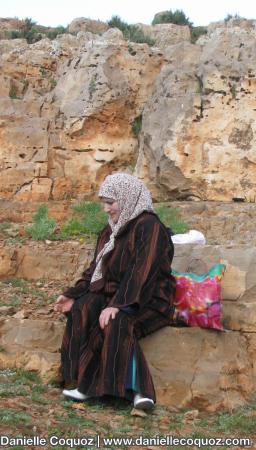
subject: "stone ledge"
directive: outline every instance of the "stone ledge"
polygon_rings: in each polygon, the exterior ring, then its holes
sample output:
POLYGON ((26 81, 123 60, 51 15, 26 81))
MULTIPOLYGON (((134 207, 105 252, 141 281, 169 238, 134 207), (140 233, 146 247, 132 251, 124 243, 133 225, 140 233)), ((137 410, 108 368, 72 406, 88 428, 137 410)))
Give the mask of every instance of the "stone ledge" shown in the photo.
MULTIPOLYGON (((241 245, 226 246, 216 245, 193 245, 176 245, 173 268, 179 271, 193 270, 198 273, 203 272, 215 264, 221 262, 227 264, 227 270, 222 281, 223 319, 225 327, 229 329, 247 331, 256 331, 256 322, 254 318, 256 314, 256 281, 255 277, 256 265, 256 247, 241 245)), ((42 279, 63 281, 63 285, 72 284, 80 275, 84 267, 88 266, 94 251, 93 246, 83 245, 78 241, 50 242, 49 244, 30 241, 23 245, 14 245, 0 244, 0 278, 18 277, 33 281, 42 279)))
MULTIPOLYGON (((256 383, 255 357, 256 353, 256 334, 244 335, 238 332, 220 332, 195 328, 184 328, 166 327, 140 341, 143 350, 150 367, 155 384, 158 403, 166 406, 189 407, 210 411, 221 409, 232 409, 246 402, 255 389, 256 383)), ((60 358, 59 350, 61 343, 65 322, 23 319, 22 320, 9 318, 0 322, 0 345, 5 350, 0 353, 0 367, 23 367, 28 370, 37 370, 46 381, 57 374, 60 358)))

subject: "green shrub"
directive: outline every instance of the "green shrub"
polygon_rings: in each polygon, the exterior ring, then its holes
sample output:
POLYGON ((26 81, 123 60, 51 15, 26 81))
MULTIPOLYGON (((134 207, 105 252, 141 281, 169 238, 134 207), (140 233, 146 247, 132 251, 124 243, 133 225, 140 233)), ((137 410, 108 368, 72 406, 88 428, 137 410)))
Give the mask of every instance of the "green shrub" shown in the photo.
POLYGON ((243 17, 242 17, 238 14, 233 15, 231 14, 227 14, 227 15, 224 19, 225 22, 227 22, 232 19, 243 19, 243 17))
POLYGON ((17 95, 17 90, 16 88, 12 83, 9 90, 9 97, 13 99, 18 99, 19 97, 17 95))
POLYGON ((150 37, 145 35, 143 31, 138 26, 134 25, 129 25, 129 29, 128 27, 126 34, 124 36, 126 39, 132 42, 141 43, 146 43, 150 46, 153 46, 155 43, 155 41, 151 38, 150 37))
POLYGON ((65 34, 68 32, 68 27, 60 26, 59 26, 48 32, 47 31, 46 36, 51 40, 52 40, 56 38, 58 36, 56 35, 65 34))
POLYGON ((189 227, 187 223, 182 220, 178 217, 178 212, 176 209, 164 206, 159 206, 155 208, 155 211, 165 226, 170 227, 175 234, 184 233, 188 230, 189 227))
POLYGON ((85 228, 83 224, 79 219, 75 218, 72 218, 65 223, 61 225, 60 232, 60 237, 63 239, 67 239, 70 237, 82 235, 84 232, 85 234, 85 228))
POLYGON ((76 215, 81 218, 81 220, 85 227, 88 231, 88 233, 97 234, 106 226, 108 217, 106 213, 104 213, 100 204, 96 202, 82 202, 73 208, 76 215))
POLYGON ((117 28, 119 29, 123 32, 124 36, 129 26, 126 22, 122 21, 120 17, 118 16, 112 16, 112 18, 107 22, 110 27, 113 28, 117 28))
POLYGON ((88 235, 96 235, 100 233, 102 229, 106 226, 107 222, 107 214, 103 212, 100 204, 95 202, 87 202, 83 201, 73 207, 74 215, 69 221, 65 223, 61 226, 59 238, 64 239, 75 236, 88 235))
POLYGON ((198 38, 202 35, 207 34, 207 27, 201 26, 197 26, 199 27, 192 27, 191 30, 191 42, 194 43, 196 42, 198 38))
POLYGON ((43 240, 49 238, 53 234, 56 224, 55 220, 48 217, 48 207, 45 205, 41 205, 33 216, 33 224, 29 227, 25 228, 27 233, 32 239, 37 240, 43 240))
POLYGON ((35 22, 30 18, 25 18, 23 28, 20 30, 13 30, 9 32, 6 33, 6 37, 10 39, 26 39, 29 44, 34 43, 42 39, 43 35, 39 32, 35 22))
POLYGON ((138 26, 134 25, 130 25, 127 23, 121 20, 122 19, 118 16, 112 16, 112 18, 108 21, 108 25, 113 28, 117 28, 121 30, 123 34, 125 39, 131 41, 131 42, 142 43, 146 43, 150 46, 154 45, 155 41, 150 38, 151 37, 145 35, 141 29, 138 26))
POLYGON ((135 118, 132 124, 132 129, 133 133, 137 138, 141 130, 142 124, 142 115, 139 115, 139 116, 135 118))
POLYGON ((171 10, 155 15, 154 20, 153 18, 152 25, 154 25, 164 23, 171 23, 179 25, 187 25, 191 27, 193 25, 192 23, 182 10, 176 10, 173 12, 171 10))
POLYGON ((57 84, 57 80, 55 80, 55 79, 51 77, 49 80, 50 84, 51 90, 55 88, 57 84))

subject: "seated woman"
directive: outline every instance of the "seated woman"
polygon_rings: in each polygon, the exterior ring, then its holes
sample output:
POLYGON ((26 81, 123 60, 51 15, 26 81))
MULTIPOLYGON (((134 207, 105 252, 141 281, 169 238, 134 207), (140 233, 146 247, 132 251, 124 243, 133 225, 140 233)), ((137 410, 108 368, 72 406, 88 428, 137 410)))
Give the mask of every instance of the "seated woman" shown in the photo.
POLYGON ((175 290, 175 280, 170 273, 170 267, 173 257, 173 246, 165 227, 153 210, 150 192, 136 177, 123 173, 116 173, 106 177, 99 191, 99 196, 109 217, 108 224, 99 235, 93 260, 89 268, 85 270, 80 280, 57 298, 55 310, 67 314, 67 322, 61 349, 61 364, 62 376, 66 385, 76 381, 77 389, 64 389, 63 394, 67 397, 82 401, 92 397, 108 395, 133 399, 135 408, 148 409, 153 407, 156 399, 152 378, 146 360, 137 340, 169 324, 173 312, 172 301, 175 290))

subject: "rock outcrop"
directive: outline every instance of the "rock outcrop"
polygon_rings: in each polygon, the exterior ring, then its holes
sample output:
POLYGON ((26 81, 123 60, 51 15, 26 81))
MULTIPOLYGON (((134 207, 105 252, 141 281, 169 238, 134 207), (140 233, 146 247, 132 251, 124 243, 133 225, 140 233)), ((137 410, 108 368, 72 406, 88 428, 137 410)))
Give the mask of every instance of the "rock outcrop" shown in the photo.
POLYGON ((80 17, 82 18, 77 18, 72 21, 69 25, 68 29, 70 33, 77 33, 81 31, 94 33, 95 34, 102 34, 106 31, 108 30, 109 26, 105 23, 101 21, 97 20, 87 19, 89 18, 80 17))
POLYGON ((7 34, 13 31, 18 31, 22 30, 23 26, 24 26, 24 22, 14 18, 0 18, 0 39, 2 39, 6 38, 6 34, 7 34))
POLYGON ((168 47, 165 51, 166 63, 156 81, 156 85, 153 95, 145 107, 143 113, 141 141, 136 173, 148 183, 156 198, 163 200, 193 196, 204 200, 208 199, 225 201, 240 197, 248 201, 255 196, 255 156, 254 152, 255 142, 255 69, 255 23, 251 21, 237 21, 216 27, 197 41, 197 45, 182 43, 168 47))
POLYGON ((172 45, 177 44, 183 42, 190 42, 191 38, 191 34, 189 26, 184 26, 168 23, 165 24, 149 25, 138 23, 137 26, 142 30, 145 35, 149 37, 155 42, 155 46, 161 48, 159 49, 164 49, 172 45))
POLYGON ((91 33, 80 32, 77 36, 69 35, 61 35, 55 40, 44 39, 30 46, 23 40, 18 40, 15 47, 15 41, 5 40, 0 41, 2 52, 0 62, 2 69, 0 91, 0 197, 10 199, 44 201, 82 195, 92 195, 106 174, 113 170, 134 164, 138 148, 138 140, 132 129, 133 122, 139 116, 154 86, 155 79, 159 72, 164 59, 157 49, 151 49, 145 44, 135 44, 124 41, 120 30, 108 30, 104 35, 98 36, 91 33))
MULTIPOLYGON (((69 34, 59 36, 54 40, 44 39, 30 46, 24 39, 0 40, 1 57, 0 98, 0 196, 7 199, 43 201, 81 196, 93 196, 105 175, 116 170, 134 171, 149 186, 155 200, 193 199, 229 201, 236 197, 255 202, 255 78, 255 21, 234 20, 210 25, 207 35, 201 36, 195 45, 189 42, 189 28, 170 24, 148 26, 139 24, 143 31, 154 37, 159 48, 125 41, 120 30, 115 29, 103 30, 79 31, 76 36, 69 34)), ((82 21, 86 25, 77 29, 89 30, 86 19, 77 19, 72 26, 82 21)))

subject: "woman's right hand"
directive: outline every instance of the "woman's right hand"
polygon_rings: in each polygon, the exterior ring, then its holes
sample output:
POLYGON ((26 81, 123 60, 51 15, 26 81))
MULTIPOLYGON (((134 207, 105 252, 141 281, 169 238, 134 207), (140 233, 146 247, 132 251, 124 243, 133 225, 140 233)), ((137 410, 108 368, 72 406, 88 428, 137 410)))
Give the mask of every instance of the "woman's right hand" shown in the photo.
POLYGON ((65 313, 70 311, 73 305, 74 301, 74 299, 67 297, 63 295, 60 295, 57 299, 54 306, 54 311, 65 313))

